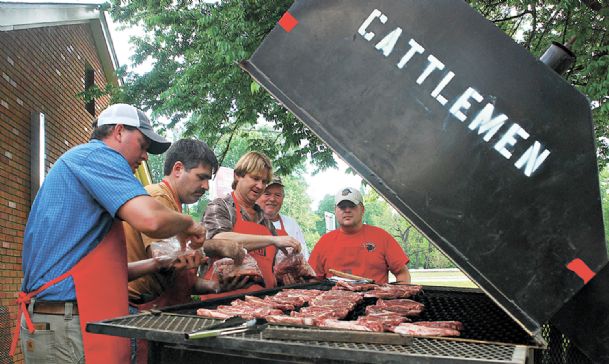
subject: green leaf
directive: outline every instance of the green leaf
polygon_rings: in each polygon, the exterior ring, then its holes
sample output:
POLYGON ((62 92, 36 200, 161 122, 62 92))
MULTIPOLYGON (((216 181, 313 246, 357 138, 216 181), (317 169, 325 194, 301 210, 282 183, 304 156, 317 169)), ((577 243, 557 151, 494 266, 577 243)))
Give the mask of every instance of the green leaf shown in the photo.
POLYGON ((257 93, 260 89, 260 85, 255 81, 252 81, 250 85, 250 92, 253 94, 257 93))

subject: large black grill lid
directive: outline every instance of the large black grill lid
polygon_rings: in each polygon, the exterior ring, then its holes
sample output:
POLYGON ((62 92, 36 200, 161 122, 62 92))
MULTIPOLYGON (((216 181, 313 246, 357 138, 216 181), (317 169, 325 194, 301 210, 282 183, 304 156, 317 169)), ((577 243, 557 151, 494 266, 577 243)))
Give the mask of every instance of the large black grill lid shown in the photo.
POLYGON ((248 61, 241 66, 344 159, 491 296, 529 331, 535 333, 607 263, 592 123, 588 99, 462 1, 438 0, 386 0, 366 1, 344 0, 297 0, 248 61))

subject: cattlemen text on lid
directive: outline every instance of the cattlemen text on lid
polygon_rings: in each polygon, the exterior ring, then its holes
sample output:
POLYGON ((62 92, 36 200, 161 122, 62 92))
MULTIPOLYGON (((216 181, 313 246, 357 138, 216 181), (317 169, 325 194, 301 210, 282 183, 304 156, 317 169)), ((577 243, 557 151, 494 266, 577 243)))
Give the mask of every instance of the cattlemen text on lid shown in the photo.
MULTIPOLYGON (((472 100, 479 104, 485 99, 486 104, 472 119, 467 125, 470 130, 475 132, 486 142, 490 142, 493 137, 497 135, 496 141, 491 144, 494 150, 507 159, 512 159, 512 147, 518 142, 529 139, 530 134, 516 122, 509 121, 508 116, 495 110, 496 99, 491 96, 483 97, 472 85, 459 95, 452 97, 450 104, 442 92, 456 75, 445 65, 445 61, 437 58, 414 39, 410 38, 408 42, 409 48, 400 59, 395 67, 413 72, 420 72, 416 80, 416 85, 421 85, 433 71, 448 70, 429 95, 442 105, 447 107, 452 115, 461 122, 465 122, 468 116, 464 113, 472 107, 472 100), (424 69, 416 69, 412 70, 406 66, 412 58, 419 55, 426 56, 428 63, 424 69)), ((528 176, 537 170, 551 152, 535 139, 527 150, 516 159, 514 166, 528 176)), ((403 32, 402 28, 398 26, 377 42, 374 46, 385 58, 391 55, 397 42, 409 36, 403 32)), ((374 9, 358 29, 358 33, 369 42, 377 41, 375 33, 367 30, 372 21, 376 21, 385 24, 389 18, 378 9, 374 9)))

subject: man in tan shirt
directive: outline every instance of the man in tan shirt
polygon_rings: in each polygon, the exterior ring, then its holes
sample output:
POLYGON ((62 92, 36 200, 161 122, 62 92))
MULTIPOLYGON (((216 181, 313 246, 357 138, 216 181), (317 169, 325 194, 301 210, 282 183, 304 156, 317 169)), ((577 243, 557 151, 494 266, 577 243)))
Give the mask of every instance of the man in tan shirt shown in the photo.
MULTIPOLYGON (((220 287, 197 277, 196 268, 201 264, 202 256, 198 251, 190 251, 175 259, 167 260, 162 257, 155 257, 150 246, 157 240, 141 233, 125 222, 125 232, 129 265, 129 297, 130 305, 139 309, 158 308, 190 302, 190 294, 199 294, 220 291, 220 287)), ((209 188, 209 181, 218 169, 218 162, 212 150, 203 142, 198 140, 182 139, 172 144, 171 148, 167 151, 164 166, 164 177, 162 181, 145 187, 148 193, 159 202, 172 210, 182 212, 182 204, 189 204, 197 202, 209 188)), ((228 242, 220 244, 208 240, 205 245, 205 251, 216 256, 228 256, 240 260, 243 255, 238 244, 228 242)))

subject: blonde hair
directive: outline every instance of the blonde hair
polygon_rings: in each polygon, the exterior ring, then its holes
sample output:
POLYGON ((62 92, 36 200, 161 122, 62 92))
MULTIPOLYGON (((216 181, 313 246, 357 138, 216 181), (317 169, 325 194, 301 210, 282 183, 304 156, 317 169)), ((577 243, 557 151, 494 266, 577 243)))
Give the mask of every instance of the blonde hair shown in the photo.
MULTIPOLYGON (((272 164, 269 158, 264 153, 253 151, 247 153, 240 158, 236 164, 234 170, 234 174, 240 177, 244 177, 248 173, 254 175, 263 175, 266 169, 267 179, 265 183, 267 183, 272 180, 273 176, 272 171, 272 164)), ((235 178, 232 183, 232 189, 235 190, 237 183, 237 179, 235 178)))

